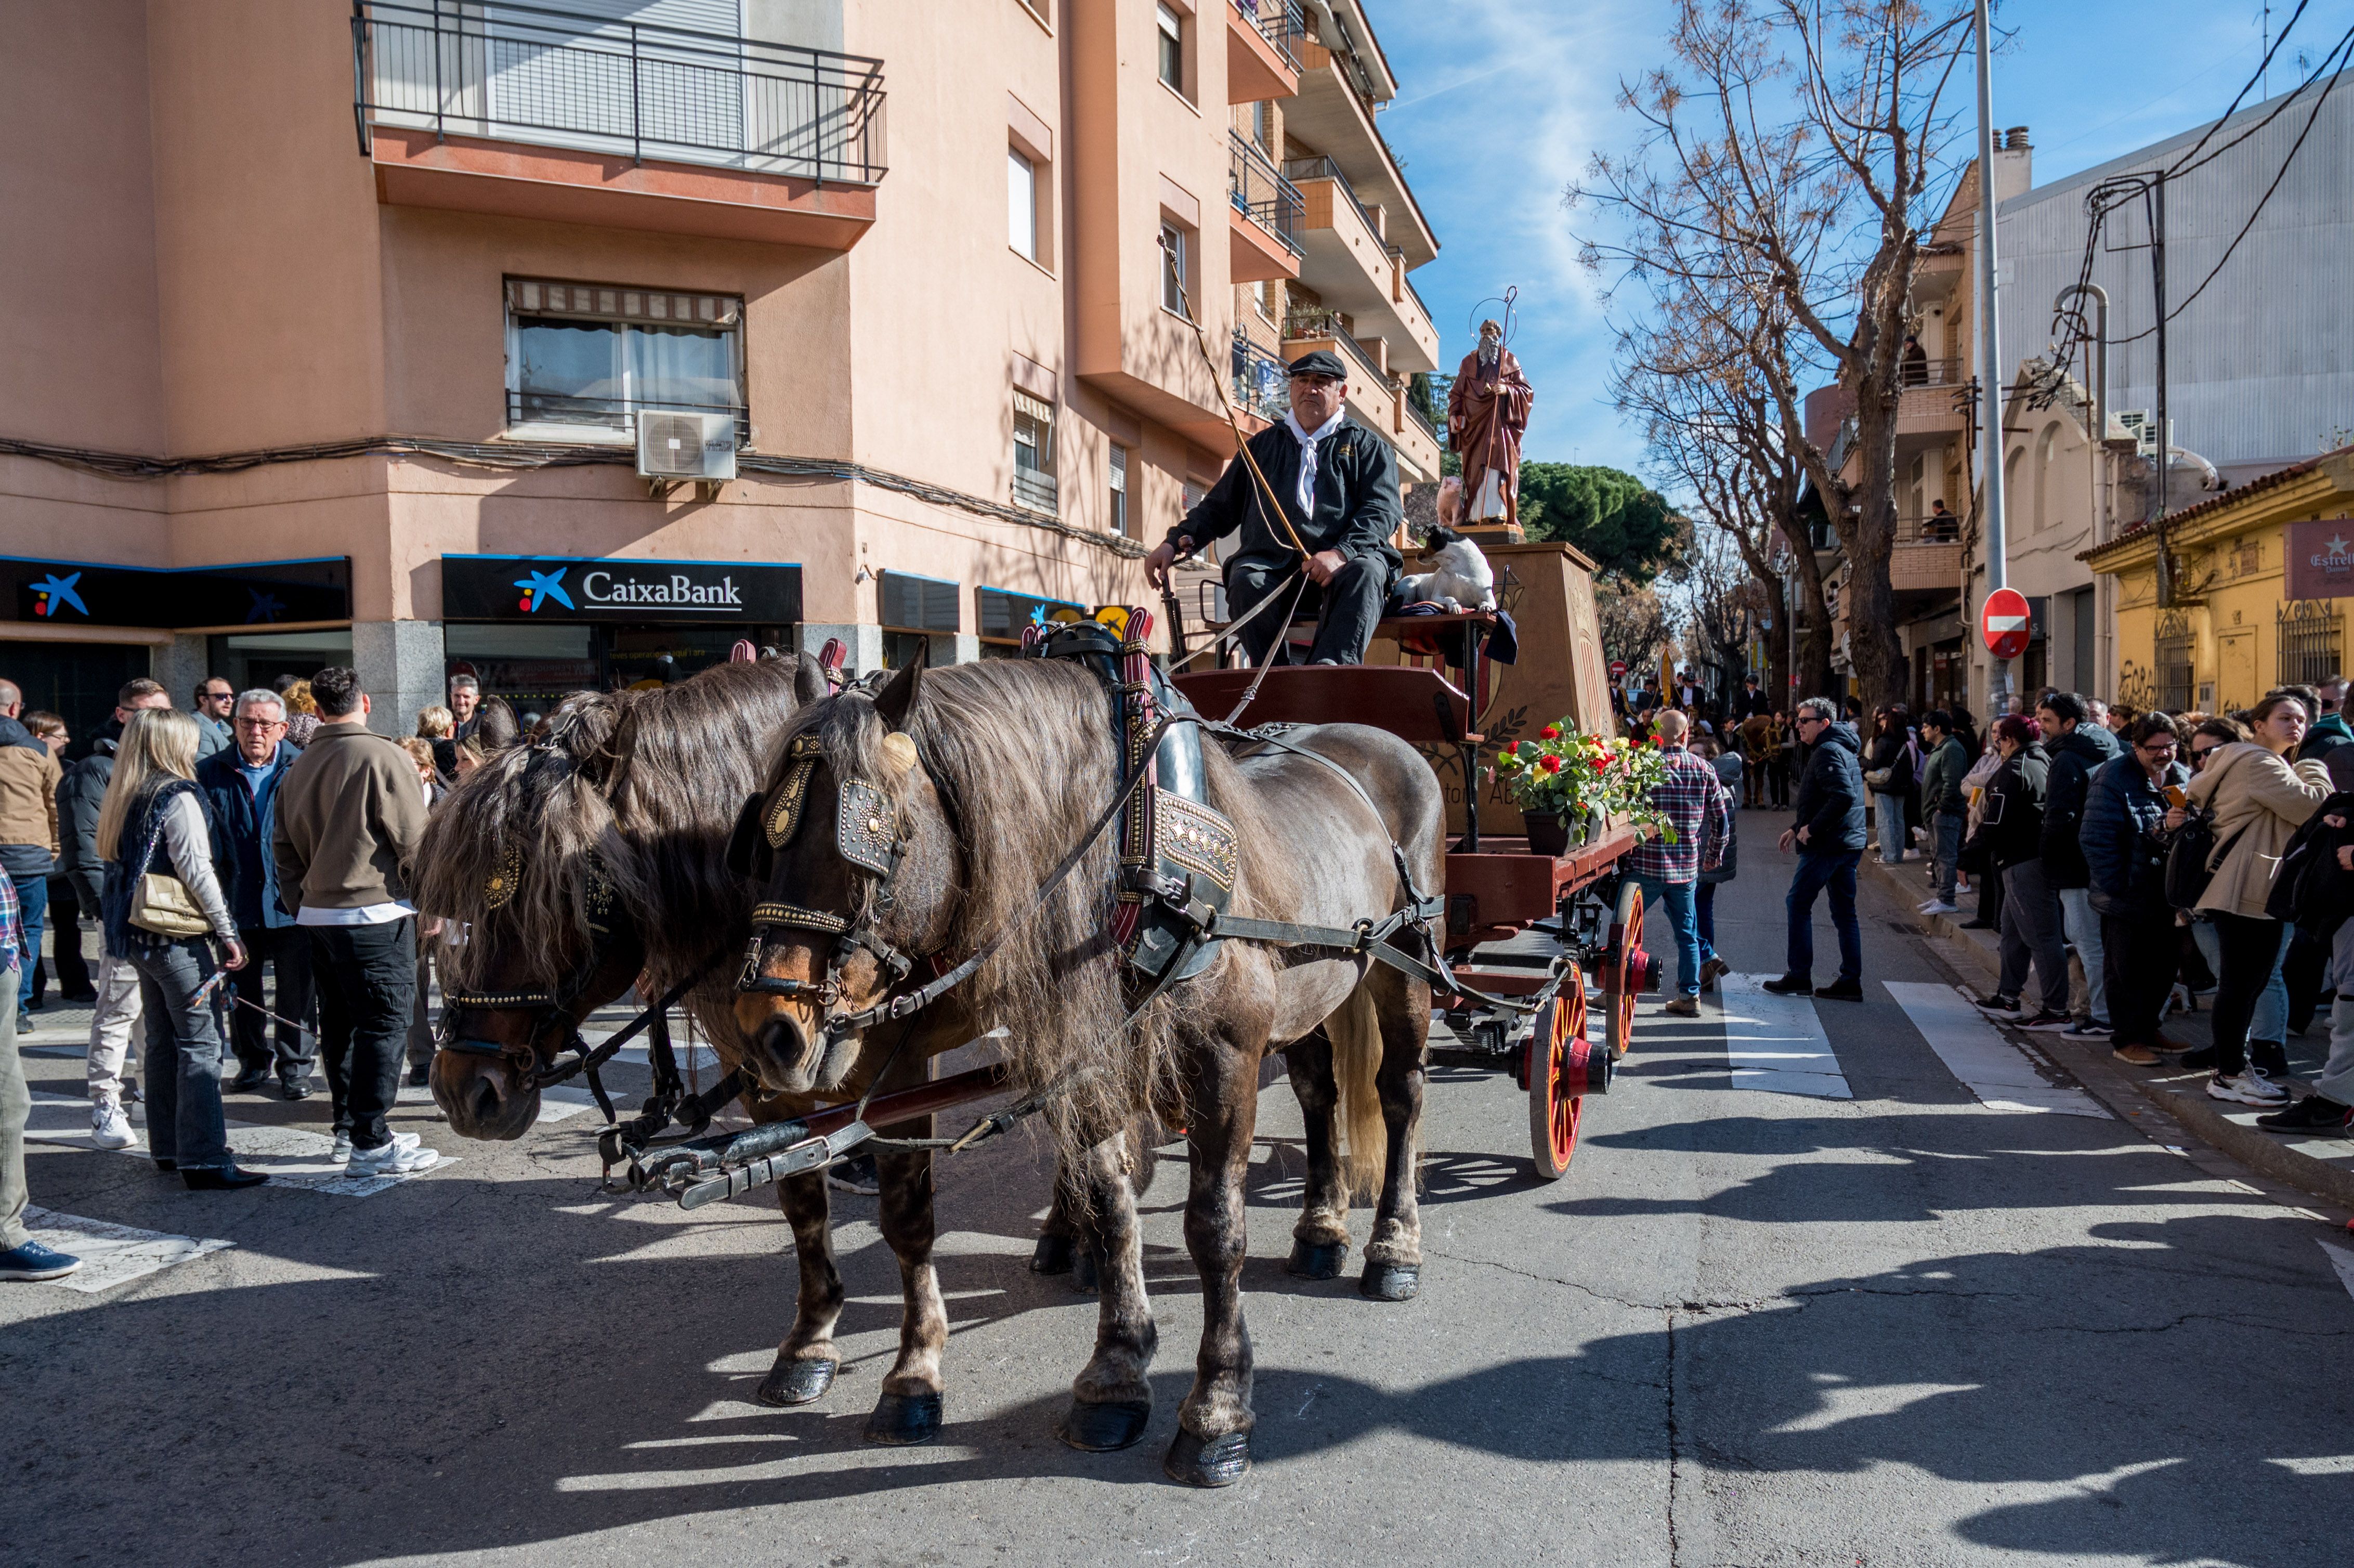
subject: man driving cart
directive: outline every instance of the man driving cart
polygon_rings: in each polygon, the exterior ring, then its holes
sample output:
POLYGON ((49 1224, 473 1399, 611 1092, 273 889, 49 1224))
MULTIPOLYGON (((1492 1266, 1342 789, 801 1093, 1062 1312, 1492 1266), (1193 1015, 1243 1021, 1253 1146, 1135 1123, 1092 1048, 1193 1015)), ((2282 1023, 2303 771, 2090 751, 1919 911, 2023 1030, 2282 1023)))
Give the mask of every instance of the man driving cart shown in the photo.
POLYGON ((1360 664, 1403 563, 1392 541, 1401 518, 1395 457, 1388 443, 1345 414, 1346 367, 1331 351, 1314 350, 1289 363, 1290 414, 1247 441, 1245 451, 1144 561, 1149 582, 1163 588, 1172 562, 1240 529, 1241 547, 1224 566, 1229 614, 1239 620, 1271 597, 1275 600, 1242 626, 1238 639, 1251 663, 1257 664, 1287 630, 1285 607, 1299 593, 1294 614, 1317 617, 1310 663, 1360 664))

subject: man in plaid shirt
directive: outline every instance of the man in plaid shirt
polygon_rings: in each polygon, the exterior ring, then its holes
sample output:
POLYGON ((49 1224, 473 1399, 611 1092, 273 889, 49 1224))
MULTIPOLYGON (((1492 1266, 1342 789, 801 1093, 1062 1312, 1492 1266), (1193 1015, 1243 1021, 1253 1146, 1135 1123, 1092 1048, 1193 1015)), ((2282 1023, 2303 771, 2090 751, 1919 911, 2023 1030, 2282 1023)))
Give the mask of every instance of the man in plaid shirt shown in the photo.
POLYGON ((1627 860, 1628 872, 1644 890, 1645 901, 1660 903, 1674 931, 1678 959, 1678 995, 1662 1009, 1670 1016, 1698 1017, 1701 966, 1696 911, 1697 879, 1702 870, 1713 870, 1721 861, 1730 825, 1730 799, 1712 767, 1684 748, 1690 722, 1682 713, 1670 709, 1657 715, 1656 736, 1666 764, 1667 778, 1652 789, 1649 799, 1674 830, 1674 842, 1664 834, 1645 840, 1627 860))
POLYGON ((80 1267, 80 1259, 53 1251, 32 1239, 22 1220, 28 1204, 23 1147, 31 1102, 16 1043, 19 966, 37 961, 37 951, 29 951, 16 889, 6 871, 0 869, 0 1280, 51 1280, 80 1267))

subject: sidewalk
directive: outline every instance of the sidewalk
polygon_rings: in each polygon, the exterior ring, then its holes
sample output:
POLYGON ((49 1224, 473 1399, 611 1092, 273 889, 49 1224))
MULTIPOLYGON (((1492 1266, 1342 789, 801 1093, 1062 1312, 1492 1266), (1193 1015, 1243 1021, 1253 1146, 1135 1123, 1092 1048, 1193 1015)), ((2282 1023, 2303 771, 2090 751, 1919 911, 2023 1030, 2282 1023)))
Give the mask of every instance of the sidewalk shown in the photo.
MULTIPOLYGON (((2277 1136, 2255 1127, 2256 1108, 2211 1100, 2204 1092, 2207 1073, 2183 1071, 2168 1062, 2147 1069, 2116 1061, 2105 1042, 2072 1039, 2058 1033, 2019 1034, 2125 1115, 2135 1097, 2252 1171, 2342 1206, 2354 1207, 2354 1139, 2277 1136)), ((1964 894, 1958 916, 1914 916, 1964 980, 1984 992, 1994 989, 1999 969, 1996 932, 1963 927, 1975 915, 1975 895, 1964 894)), ((1922 862, 1909 858, 1898 867, 1882 866, 1868 848, 1861 865, 1862 876, 1910 910, 1928 895, 1922 862)), ((2292 1077, 2303 1081, 2319 1070, 2327 1047, 2326 1008, 2304 1035, 2286 1040, 2292 1077)), ((2165 1032, 2175 1039, 2203 1045, 2211 1039, 2203 1001, 2198 1012, 2168 1016, 2165 1032)), ((2081 965, 2072 964, 2076 997, 2082 997, 2081 965)))

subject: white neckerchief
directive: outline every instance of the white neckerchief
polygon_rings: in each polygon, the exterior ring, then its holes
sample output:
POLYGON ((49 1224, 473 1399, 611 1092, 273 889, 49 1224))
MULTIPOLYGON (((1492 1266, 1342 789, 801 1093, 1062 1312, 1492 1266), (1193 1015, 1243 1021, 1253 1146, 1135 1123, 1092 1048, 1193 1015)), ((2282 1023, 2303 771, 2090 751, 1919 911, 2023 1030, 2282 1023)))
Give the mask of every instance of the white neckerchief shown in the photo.
POLYGON ((1314 486, 1319 469, 1319 451, 1321 443, 1334 434, 1344 420, 1346 412, 1344 408, 1314 432, 1304 430, 1293 414, 1287 412, 1285 424, 1301 445, 1300 471, 1296 495, 1303 518, 1312 520, 1314 514, 1314 486))

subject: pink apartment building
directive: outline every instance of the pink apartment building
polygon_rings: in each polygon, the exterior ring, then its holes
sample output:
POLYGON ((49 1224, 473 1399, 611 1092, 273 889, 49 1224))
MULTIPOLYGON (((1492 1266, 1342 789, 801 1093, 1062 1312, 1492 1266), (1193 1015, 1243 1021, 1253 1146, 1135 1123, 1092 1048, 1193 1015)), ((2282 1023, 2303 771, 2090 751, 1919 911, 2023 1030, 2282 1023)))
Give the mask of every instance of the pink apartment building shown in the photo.
POLYGON ((86 728, 129 674, 154 673, 183 700, 207 673, 243 685, 350 661, 376 694, 380 727, 402 733, 461 664, 527 709, 568 688, 680 676, 724 657, 737 639, 791 650, 843 638, 858 669, 898 662, 922 640, 940 662, 1002 652, 1041 606, 1146 599, 1139 558, 1232 454, 1224 396, 1257 419, 1281 416, 1280 359, 1320 345, 1345 355, 1355 415, 1395 443, 1406 481, 1436 479, 1439 448, 1409 378, 1439 368, 1437 333, 1405 278, 1437 246, 1374 123, 1396 83, 1355 0, 557 0, 532 5, 452 0, 4 0, 11 42, 0 64, 0 281, 13 322, 0 340, 0 672, 86 728), (698 429, 735 476, 689 482, 642 477, 640 443, 698 429))

